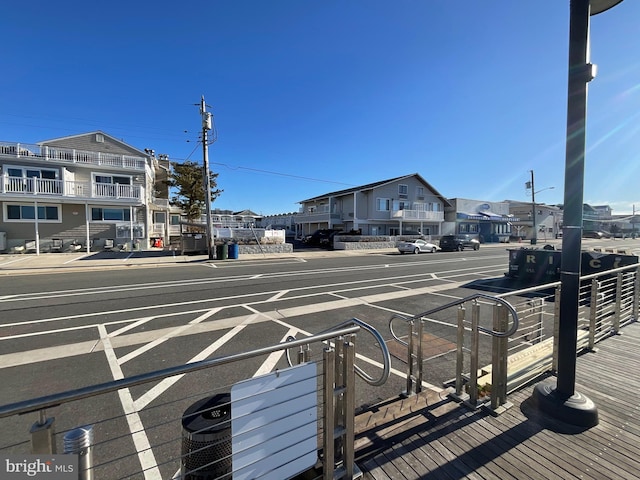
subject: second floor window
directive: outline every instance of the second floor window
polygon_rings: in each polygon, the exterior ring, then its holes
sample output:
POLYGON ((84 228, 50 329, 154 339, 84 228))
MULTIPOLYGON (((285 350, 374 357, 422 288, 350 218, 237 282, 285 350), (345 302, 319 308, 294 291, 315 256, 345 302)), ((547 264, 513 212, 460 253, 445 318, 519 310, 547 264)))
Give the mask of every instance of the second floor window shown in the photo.
POLYGON ((398 187, 398 193, 400 198, 408 198, 408 185, 404 184, 399 184, 398 187))
POLYGON ((416 197, 421 199, 424 198, 424 187, 422 187, 418 186, 420 187, 416 187, 416 197))
POLYGON ((99 175, 95 175, 95 182, 97 183, 110 184, 131 185, 131 177, 123 176, 99 175))
POLYGON ((377 198, 376 203, 377 212, 378 211, 389 211, 390 209, 390 199, 386 198, 377 198))

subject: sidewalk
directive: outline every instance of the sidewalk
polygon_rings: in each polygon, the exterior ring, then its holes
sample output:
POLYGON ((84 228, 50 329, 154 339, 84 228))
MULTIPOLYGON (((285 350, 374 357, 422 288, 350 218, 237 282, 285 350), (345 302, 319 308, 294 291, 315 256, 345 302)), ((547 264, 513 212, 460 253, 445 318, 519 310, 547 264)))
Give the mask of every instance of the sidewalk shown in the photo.
MULTIPOLYGON (((368 255, 375 254, 400 255, 396 248, 386 248, 384 249, 358 250, 321 250, 315 249, 295 251, 291 253, 240 254, 238 259, 209 260, 207 255, 182 255, 178 252, 165 250, 147 250, 139 252, 110 252, 104 251, 88 253, 84 252, 64 253, 19 254, 0 254, 0 276, 8 275, 49 273, 64 271, 83 271, 139 267, 150 268, 202 263, 223 264, 239 262, 285 259, 301 259, 368 255)), ((501 249, 529 247, 527 243, 495 243, 482 245, 481 249, 501 249)), ((559 239, 535 245, 540 248, 546 244, 551 244, 557 247, 562 243, 559 239)), ((469 254, 468 250, 459 254, 469 254)), ((422 254, 426 256, 433 254, 422 254)))

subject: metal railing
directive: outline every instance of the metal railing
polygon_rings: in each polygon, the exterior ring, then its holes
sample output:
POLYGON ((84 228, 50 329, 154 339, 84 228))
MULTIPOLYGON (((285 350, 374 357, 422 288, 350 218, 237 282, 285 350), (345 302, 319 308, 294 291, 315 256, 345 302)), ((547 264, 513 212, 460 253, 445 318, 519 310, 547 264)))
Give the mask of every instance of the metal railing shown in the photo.
MULTIPOLYGON (((497 414, 510 405, 506 396, 527 383, 543 375, 553 372, 557 369, 559 313, 561 282, 552 283, 489 295, 479 294, 454 301, 413 316, 395 314, 389 321, 389 328, 394 339, 407 348, 407 396, 422 391, 423 382, 439 383, 455 388, 455 396, 471 407, 486 406, 497 414), (408 326, 407 341, 397 334, 393 326, 396 320, 403 320, 408 326), (457 307, 457 320, 453 322, 448 318, 438 318, 436 314, 457 307), (442 365, 455 365, 455 373, 450 376, 436 375, 435 370, 448 371, 442 365), (447 344, 439 351, 431 345, 438 342, 447 344), (467 320, 467 304, 471 304, 471 319, 467 320), (513 319, 511 326, 507 325, 509 313, 513 319)), ((635 264, 581 277, 579 300, 576 352, 594 349, 597 342, 609 336, 617 334, 624 325, 638 320, 640 297, 640 266, 635 264)))
MULTIPOLYGON (((38 418, 31 428, 31 440, 18 441, 7 447, 0 448, 0 452, 24 454, 30 442, 32 454, 54 454, 57 449, 56 425, 63 426, 65 453, 80 454, 80 479, 87 480, 93 478, 131 478, 160 479, 228 478, 238 470, 234 463, 238 458, 235 443, 231 454, 231 433, 235 434, 235 422, 243 420, 239 413, 234 413, 233 389, 247 380, 219 386, 212 390, 200 391, 196 388, 209 385, 212 378, 224 379, 235 369, 223 368, 300 347, 299 363, 301 367, 316 364, 317 378, 311 378, 312 391, 303 391, 295 385, 289 387, 289 393, 318 399, 316 405, 310 408, 318 411, 318 425, 313 424, 312 445, 310 472, 316 472, 319 464, 322 468, 319 479, 353 478, 358 468, 354 465, 355 360, 355 336, 362 328, 352 321, 349 326, 340 326, 323 333, 254 350, 186 364, 1 406, 0 419, 23 423, 21 416, 36 413, 38 418), (225 428, 227 433, 221 434, 206 428, 186 432, 186 421, 195 415, 218 417, 210 407, 182 413, 185 403, 207 396, 230 389, 232 401, 220 402, 216 407, 231 413, 216 428, 225 428), (182 388, 163 404, 151 406, 134 398, 134 393, 147 393, 155 383, 175 382, 184 378, 191 378, 192 389, 182 388), (309 362, 309 344, 323 343, 321 361, 309 362), (56 410, 59 418, 48 417, 46 411, 56 410), (113 404, 118 397, 122 405, 113 404), (124 408, 124 415, 116 412, 124 408)), ((262 436, 276 424, 288 425, 293 415, 290 407, 280 407, 279 419, 251 427, 241 445, 264 442, 264 446, 277 446, 277 452, 267 458, 250 459, 251 469, 260 461, 277 461, 279 453, 295 451, 296 445, 286 446, 290 433, 275 433, 277 439, 271 442, 262 436), (253 430, 261 430, 251 437, 253 430)), ((276 380, 297 367, 293 367, 265 375, 276 380)), ((293 406, 297 403, 297 398, 291 398, 293 406)))
POLYGON ((506 387, 502 378, 506 375, 506 339, 517 331, 519 322, 516 310, 507 301, 485 294, 478 293, 447 303, 411 317, 395 314, 389 321, 389 329, 396 341, 407 347, 407 386, 406 395, 413 395, 422 391, 424 375, 423 339, 425 322, 434 314, 457 307, 457 320, 455 393, 458 398, 466 400, 474 407, 478 404, 478 382, 480 334, 486 334, 493 338, 493 353, 499 367, 493 369, 493 388, 492 408, 495 410, 506 403, 506 387), (480 299, 492 302, 494 320, 492 328, 485 327, 480 324, 480 306, 478 302, 480 299), (393 322, 400 319, 408 324, 408 342, 401 339, 394 330, 393 322), (464 379, 464 354, 466 350, 470 355, 470 375, 464 379), (465 326, 466 303, 472 303, 472 319, 469 327, 465 326), (464 334, 467 329, 471 332, 470 348, 465 349, 465 338, 464 334), (466 383, 468 387, 467 396, 463 396, 463 388, 466 383), (507 313, 511 314, 512 322, 508 328, 507 313))
POLYGON ((141 200, 144 195, 142 185, 126 185, 83 182, 66 180, 18 177, 12 177, 5 174, 0 179, 0 194, 18 194, 28 196, 61 196, 66 197, 89 198, 130 199, 141 200))
POLYGON ((84 165, 110 167, 122 169, 144 171, 146 164, 145 158, 141 157, 94 151, 86 151, 66 148, 46 146, 35 144, 0 142, 0 155, 11 156, 17 158, 22 158, 37 159, 59 163, 59 162, 84 165))

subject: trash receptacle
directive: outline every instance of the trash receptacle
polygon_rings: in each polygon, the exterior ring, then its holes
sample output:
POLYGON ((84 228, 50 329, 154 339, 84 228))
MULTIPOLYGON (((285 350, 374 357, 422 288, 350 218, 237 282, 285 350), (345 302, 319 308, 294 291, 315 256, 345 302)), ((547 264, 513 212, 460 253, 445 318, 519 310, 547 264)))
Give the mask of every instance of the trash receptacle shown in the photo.
POLYGON ((216 259, 221 260, 226 260, 228 257, 228 245, 226 244, 222 244, 220 245, 216 245, 216 259))
POLYGON ((239 249, 238 244, 233 243, 228 245, 228 255, 229 259, 238 259, 239 255, 239 249))
POLYGON ((232 472, 231 408, 229 393, 224 393, 203 399, 193 404, 184 412, 183 417, 181 476, 184 480, 206 480, 219 477, 232 472))

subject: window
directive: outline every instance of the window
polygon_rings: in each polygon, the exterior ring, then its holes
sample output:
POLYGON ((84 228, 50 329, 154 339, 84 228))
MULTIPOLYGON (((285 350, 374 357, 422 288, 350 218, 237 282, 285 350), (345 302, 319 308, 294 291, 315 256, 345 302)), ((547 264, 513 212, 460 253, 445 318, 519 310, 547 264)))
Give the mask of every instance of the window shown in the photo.
MULTIPOLYGON (((5 204, 4 217, 6 222, 19 222, 23 221, 30 222, 35 219, 36 211, 35 205, 31 204, 11 204, 5 204)), ((37 209, 38 219, 39 222, 61 222, 60 205, 38 205, 37 209)))
POLYGON ((127 185, 131 185, 132 181, 132 178, 127 176, 118 176, 104 175, 96 174, 95 177, 95 183, 114 184, 127 185))
POLYGON ((58 178, 58 171, 54 169, 34 168, 12 167, 8 167, 7 172, 9 177, 28 178, 30 179, 35 177, 37 178, 50 179, 54 180, 58 178))
POLYGON ((404 184, 399 184, 398 187, 398 193, 400 198, 408 198, 408 185, 404 184))
POLYGON ((376 201, 376 205, 377 211, 389 211, 390 209, 390 199, 386 198, 377 198, 376 201))
POLYGON ((419 186, 417 187, 416 188, 416 197, 419 199, 424 199, 424 187, 419 186))
POLYGON ((180 223, 180 219, 181 219, 180 215, 176 214, 171 214, 170 217, 170 225, 179 225, 180 223))
POLYGON ((91 217, 92 221, 130 221, 130 210, 127 208, 106 208, 92 207, 91 212, 91 217))

